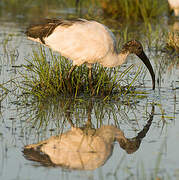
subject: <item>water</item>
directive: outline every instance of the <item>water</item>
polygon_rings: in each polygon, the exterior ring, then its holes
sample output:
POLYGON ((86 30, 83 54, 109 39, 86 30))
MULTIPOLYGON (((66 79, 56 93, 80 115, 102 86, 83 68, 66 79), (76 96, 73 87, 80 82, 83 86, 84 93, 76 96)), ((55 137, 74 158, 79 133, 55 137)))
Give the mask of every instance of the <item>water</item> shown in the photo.
MULTIPOLYGON (((134 30, 128 34, 129 38, 135 38, 139 36, 145 46, 145 49, 154 67, 158 83, 155 91, 152 92, 150 76, 148 72, 143 81, 144 85, 136 89, 148 93, 142 98, 136 97, 130 98, 129 103, 121 100, 113 102, 104 102, 98 99, 92 98, 81 97, 79 101, 73 102, 62 98, 46 103, 35 102, 26 104, 18 100, 16 96, 18 90, 14 86, 12 82, 7 86, 11 91, 0 103, 0 179, 10 180, 15 179, 22 180, 26 179, 30 180, 43 179, 133 179, 144 179, 145 175, 149 179, 153 175, 162 179, 179 179, 179 161, 178 154, 179 144, 178 142, 179 134, 178 130, 179 126, 178 120, 179 114, 178 97, 179 95, 178 82, 179 71, 177 65, 178 57, 160 50, 165 46, 165 40, 161 38, 164 31, 166 34, 166 26, 169 27, 165 19, 161 21, 161 26, 154 24, 153 32, 148 32, 148 37, 143 26, 137 27, 133 27, 134 30), (152 112, 152 102, 154 105, 154 112, 151 125, 143 138, 139 147, 133 154, 127 154, 115 141, 113 151, 110 157, 102 166, 92 170, 73 170, 61 167, 45 167, 41 163, 29 160, 24 157, 23 150, 25 145, 37 143, 61 132, 65 132, 70 129, 69 118, 77 126, 81 128, 90 117, 94 128, 109 124, 116 125, 124 134, 126 138, 131 138, 136 137, 139 132, 143 130, 152 112), (141 36, 136 35, 136 29, 140 29, 141 36), (67 104, 68 108, 64 105, 67 104)), ((18 71, 22 70, 21 65, 26 63, 25 59, 31 58, 33 49, 38 45, 27 40, 23 32, 28 25, 29 21, 36 17, 36 14, 31 12, 26 13, 21 11, 13 12, 9 4, 8 15, 3 17, 4 13, 0 16, 1 25, 0 30, 0 82, 1 84, 15 78, 14 83, 19 76, 18 71)), ((49 17, 58 16, 67 17, 72 15, 77 16, 74 7, 68 8, 64 6, 59 9, 49 6, 47 11, 49 17)), ((127 66, 134 62, 138 64, 140 63, 134 56, 130 56, 126 65, 127 66)), ((113 29, 117 36, 121 35, 125 36, 125 31, 119 33, 117 29, 113 29)), ((38 16, 48 16, 40 14, 38 16)))

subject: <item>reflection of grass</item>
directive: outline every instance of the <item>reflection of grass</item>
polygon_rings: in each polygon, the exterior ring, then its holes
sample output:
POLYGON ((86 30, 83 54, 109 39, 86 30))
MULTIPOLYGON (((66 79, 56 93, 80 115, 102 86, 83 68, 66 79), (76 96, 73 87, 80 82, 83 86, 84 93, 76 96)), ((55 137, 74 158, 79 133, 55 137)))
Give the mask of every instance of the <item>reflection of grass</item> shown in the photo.
POLYGON ((55 133, 60 133, 58 132, 63 131, 64 127, 69 127, 71 120, 75 126, 79 127, 83 127, 90 118, 95 127, 99 127, 105 124, 112 124, 118 126, 122 125, 123 126, 128 126, 129 129, 136 131, 139 127, 139 123, 146 123, 140 120, 148 117, 147 111, 140 114, 141 118, 137 114, 137 103, 139 103, 139 98, 134 98, 130 99, 130 97, 126 98, 116 101, 104 101, 98 98, 90 98, 84 97, 74 98, 68 97, 70 98, 59 96, 60 97, 49 98, 44 101, 38 101, 26 95, 19 98, 17 102, 18 104, 19 115, 20 119, 28 124, 26 128, 30 131, 34 131, 34 129, 41 132, 44 131, 55 131, 55 133))
MULTIPOLYGON (((5 84, 0 84, 0 102, 6 97, 9 92, 9 90, 3 85, 5 84)), ((6 82, 6 84, 7 84, 7 83, 6 82)))
POLYGON ((149 179, 160 180, 160 178, 163 179, 170 179, 169 176, 168 172, 166 171, 162 173, 160 172, 161 168, 162 155, 163 155, 166 143, 165 141, 160 148, 159 152, 157 154, 154 166, 152 172, 146 172, 145 167, 143 162, 141 162, 141 163, 138 167, 138 174, 137 172, 138 176, 137 179, 145 180, 149 179))
MULTIPOLYGON (((70 82, 67 81, 67 74, 70 68, 71 63, 62 57, 59 56, 60 60, 55 56, 51 54, 48 56, 44 50, 40 48, 40 53, 34 52, 32 60, 28 60, 29 65, 24 66, 27 71, 26 75, 22 74, 23 80, 20 84, 21 89, 26 93, 33 95, 41 99, 51 96, 64 95, 68 96, 87 95, 91 94, 91 89, 89 88, 88 79, 88 68, 84 65, 80 67, 76 68, 72 75, 70 82), (50 55, 51 63, 47 62, 50 55)), ((94 95, 105 97, 117 94, 118 96, 122 93, 124 94, 132 92, 129 88, 132 86, 140 72, 140 67, 133 78, 128 77, 128 86, 122 86, 127 84, 125 84, 124 77, 129 74, 130 71, 133 67, 133 65, 129 67, 125 70, 123 72, 119 72, 120 68, 104 68, 96 64, 93 67, 93 87, 95 91, 94 95)))

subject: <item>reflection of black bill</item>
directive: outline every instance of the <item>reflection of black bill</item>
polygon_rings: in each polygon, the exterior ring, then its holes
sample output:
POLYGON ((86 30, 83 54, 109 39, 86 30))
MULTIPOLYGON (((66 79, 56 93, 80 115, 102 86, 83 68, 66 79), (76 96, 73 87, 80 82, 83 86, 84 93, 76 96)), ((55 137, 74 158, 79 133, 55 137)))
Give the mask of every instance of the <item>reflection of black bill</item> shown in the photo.
POLYGON ((121 148, 122 148, 129 154, 131 154, 135 152, 139 149, 141 142, 146 135, 149 130, 153 120, 155 109, 154 103, 153 105, 152 103, 152 107, 150 115, 146 125, 143 128, 137 135, 136 137, 131 138, 127 138, 127 140, 125 141, 118 141, 121 148))

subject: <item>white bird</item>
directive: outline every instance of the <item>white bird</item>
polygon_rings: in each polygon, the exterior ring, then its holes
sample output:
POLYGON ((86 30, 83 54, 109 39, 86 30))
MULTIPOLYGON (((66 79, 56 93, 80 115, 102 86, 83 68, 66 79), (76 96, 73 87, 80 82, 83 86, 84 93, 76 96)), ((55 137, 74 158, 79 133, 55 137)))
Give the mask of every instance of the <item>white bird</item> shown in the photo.
POLYGON ((179 16, 179 0, 168 0, 168 2, 170 6, 170 8, 174 10, 174 12, 175 16, 179 16))
POLYGON ((89 83, 92 90, 92 82, 91 84, 92 76, 92 66, 94 63, 98 63, 105 67, 114 67, 122 65, 126 60, 127 56, 132 53, 136 54, 144 63, 148 69, 152 77, 153 89, 155 89, 155 75, 153 69, 149 60, 145 54, 142 47, 141 43, 135 40, 132 40, 126 43, 122 48, 120 52, 117 50, 117 46, 115 37, 113 33, 104 25, 100 23, 95 21, 91 21, 83 19, 70 20, 56 19, 47 19, 45 23, 30 26, 27 30, 26 33, 29 39, 40 43, 47 46, 53 50, 59 52, 63 56, 73 61, 73 65, 68 73, 68 79, 70 79, 72 73, 76 66, 79 66, 85 63, 89 69, 89 83))

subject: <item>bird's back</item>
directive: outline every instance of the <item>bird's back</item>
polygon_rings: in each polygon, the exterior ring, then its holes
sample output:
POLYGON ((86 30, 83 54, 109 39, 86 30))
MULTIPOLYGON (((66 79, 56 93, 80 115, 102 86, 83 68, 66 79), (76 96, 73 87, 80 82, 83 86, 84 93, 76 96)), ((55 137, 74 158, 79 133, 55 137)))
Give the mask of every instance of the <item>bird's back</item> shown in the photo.
POLYGON ((102 59, 109 53, 116 52, 116 42, 114 37, 111 31, 105 26, 95 21, 88 21, 84 19, 71 20, 53 19, 49 20, 45 23, 33 26, 28 29, 26 33, 29 39, 39 42, 51 48, 56 51, 60 52, 60 54, 72 60, 73 60, 74 65, 80 65, 86 62, 93 63, 100 62, 100 59, 102 59))

